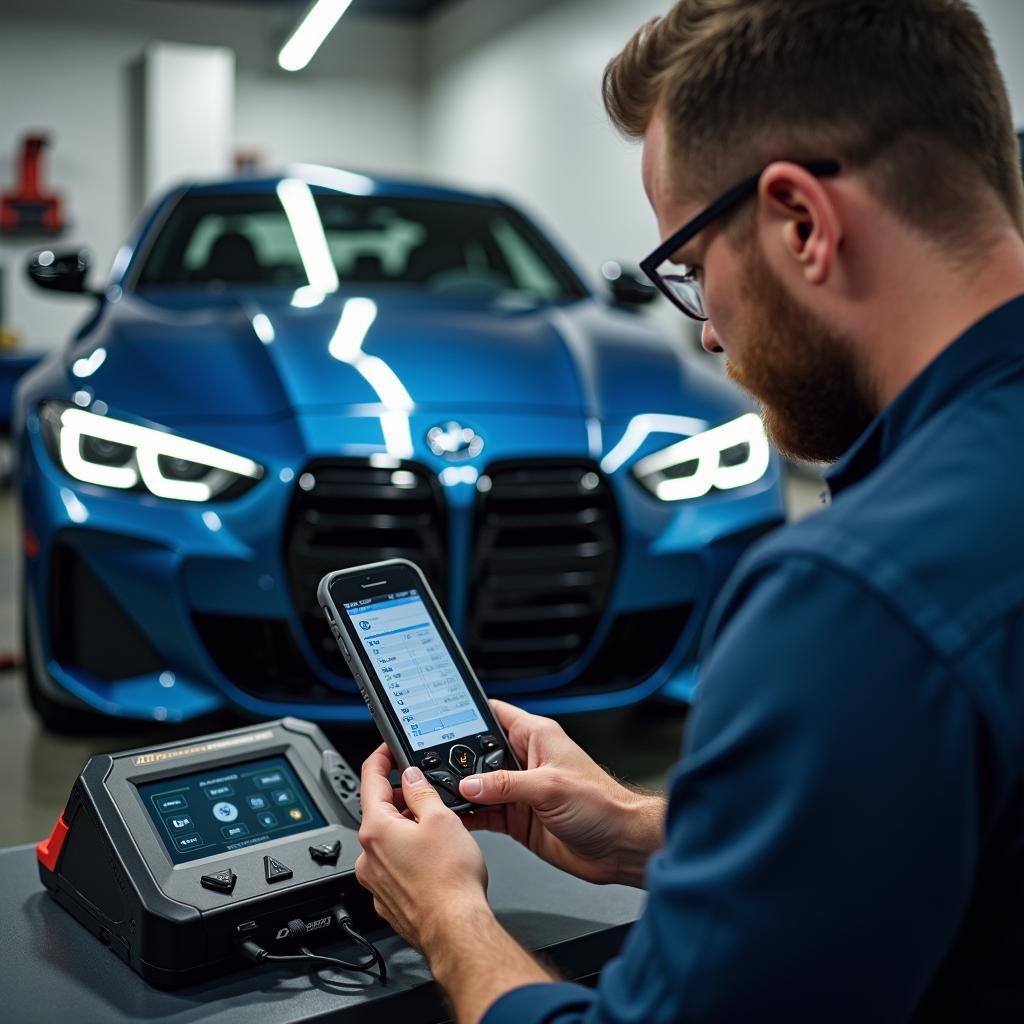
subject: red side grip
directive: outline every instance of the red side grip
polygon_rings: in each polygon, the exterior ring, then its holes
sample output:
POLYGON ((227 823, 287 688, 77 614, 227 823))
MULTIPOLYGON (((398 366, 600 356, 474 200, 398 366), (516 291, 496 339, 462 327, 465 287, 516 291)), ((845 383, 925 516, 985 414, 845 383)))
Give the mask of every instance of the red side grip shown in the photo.
POLYGON ((39 842, 36 847, 38 861, 51 872, 54 872, 68 831, 68 827, 61 814, 58 818, 52 831, 48 838, 39 842))

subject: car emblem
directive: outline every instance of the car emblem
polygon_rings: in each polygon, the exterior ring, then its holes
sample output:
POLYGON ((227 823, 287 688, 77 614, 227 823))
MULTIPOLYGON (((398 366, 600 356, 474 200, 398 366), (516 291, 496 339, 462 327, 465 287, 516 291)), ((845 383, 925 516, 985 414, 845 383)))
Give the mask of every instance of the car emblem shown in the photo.
POLYGON ((471 459, 479 455, 484 446, 483 438, 474 430, 455 421, 448 421, 431 428, 427 433, 427 442, 432 452, 436 455, 455 461, 471 459))

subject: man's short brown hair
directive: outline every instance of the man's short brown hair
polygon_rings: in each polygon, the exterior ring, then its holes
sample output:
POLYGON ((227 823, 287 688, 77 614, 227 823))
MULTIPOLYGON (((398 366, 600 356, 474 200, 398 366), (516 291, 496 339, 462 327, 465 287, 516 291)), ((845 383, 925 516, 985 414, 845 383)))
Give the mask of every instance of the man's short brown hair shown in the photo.
POLYGON ((979 211, 1001 204, 1020 229, 1024 209, 1019 152, 1005 87, 985 30, 974 11, 962 0, 681 0, 665 15, 645 24, 606 68, 603 90, 606 108, 615 125, 628 137, 641 138, 656 110, 664 113, 671 166, 681 195, 703 198, 775 159, 838 159, 846 170, 862 171, 870 189, 901 217, 927 235, 970 245, 979 211))

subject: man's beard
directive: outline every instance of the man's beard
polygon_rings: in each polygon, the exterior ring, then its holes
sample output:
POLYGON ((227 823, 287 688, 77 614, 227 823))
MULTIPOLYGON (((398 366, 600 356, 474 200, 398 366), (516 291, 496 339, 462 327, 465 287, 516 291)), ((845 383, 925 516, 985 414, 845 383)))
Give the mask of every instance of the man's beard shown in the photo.
POLYGON ((742 364, 726 361, 727 374, 760 402, 768 435, 784 455, 804 460, 832 462, 838 459, 864 431, 878 411, 858 366, 851 343, 800 306, 789 295, 759 252, 752 254, 744 270, 744 288, 749 315, 742 364))

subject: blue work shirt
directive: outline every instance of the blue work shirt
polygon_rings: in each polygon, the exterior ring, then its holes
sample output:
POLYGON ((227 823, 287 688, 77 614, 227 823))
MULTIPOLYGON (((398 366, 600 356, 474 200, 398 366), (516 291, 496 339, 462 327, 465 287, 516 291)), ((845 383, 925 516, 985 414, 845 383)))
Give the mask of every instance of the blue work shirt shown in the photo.
POLYGON ((934 361, 880 415, 830 474, 832 506, 780 531, 749 553, 732 577, 708 624, 702 674, 683 757, 670 780, 666 845, 648 862, 648 906, 594 990, 568 983, 526 986, 500 997, 484 1018, 486 1024, 606 1024, 775 1020, 788 1022, 1024 1021, 1024 297, 1009 302, 974 325, 934 361))

